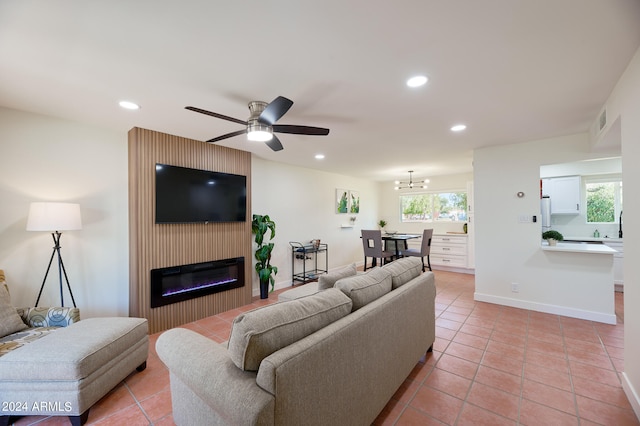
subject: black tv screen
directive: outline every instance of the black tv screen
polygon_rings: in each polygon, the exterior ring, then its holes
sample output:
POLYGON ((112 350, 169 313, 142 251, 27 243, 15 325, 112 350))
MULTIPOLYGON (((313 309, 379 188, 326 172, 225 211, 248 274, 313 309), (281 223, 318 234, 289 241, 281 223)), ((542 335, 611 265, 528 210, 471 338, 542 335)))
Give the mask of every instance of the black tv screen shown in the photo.
POLYGON ((155 219, 156 224, 173 223, 241 222, 246 221, 246 176, 193 169, 163 164, 156 164, 156 215, 155 219))

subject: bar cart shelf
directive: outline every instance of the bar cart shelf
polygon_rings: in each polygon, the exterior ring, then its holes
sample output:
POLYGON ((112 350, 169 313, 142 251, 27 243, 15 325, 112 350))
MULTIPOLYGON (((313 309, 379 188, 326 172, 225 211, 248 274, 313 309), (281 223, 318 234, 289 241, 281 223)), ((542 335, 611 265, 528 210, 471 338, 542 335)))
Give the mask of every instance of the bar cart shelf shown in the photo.
POLYGON ((317 280, 320 275, 328 272, 328 245, 324 243, 314 244, 303 244, 299 242, 289 241, 292 251, 292 286, 296 284, 303 284, 317 280), (307 260, 311 263, 311 268, 307 269, 307 260), (324 269, 322 269, 322 258, 324 258, 324 269), (302 271, 298 271, 301 267, 302 271), (298 268, 295 267, 298 263, 298 268))

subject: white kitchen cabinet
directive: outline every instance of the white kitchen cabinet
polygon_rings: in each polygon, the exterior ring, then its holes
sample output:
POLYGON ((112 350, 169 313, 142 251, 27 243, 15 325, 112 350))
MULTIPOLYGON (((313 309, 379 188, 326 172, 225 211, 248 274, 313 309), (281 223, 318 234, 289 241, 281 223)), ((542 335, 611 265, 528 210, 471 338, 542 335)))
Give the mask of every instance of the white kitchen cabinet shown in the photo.
POLYGON ((624 282, 623 270, 624 248, 622 241, 617 241, 613 242, 605 241, 606 245, 618 251, 613 256, 614 282, 616 291, 622 291, 624 282))
POLYGON ((543 195, 548 195, 550 199, 551 214, 579 214, 581 207, 581 199, 580 176, 568 176, 566 177, 548 178, 543 180, 543 195))
POLYGON ((474 202, 474 188, 473 181, 467 182, 467 268, 471 269, 475 269, 475 231, 474 202))
POLYGON ((435 234, 432 238, 430 256, 430 262, 433 269, 447 269, 458 270, 461 272, 466 272, 461 269, 468 269, 468 239, 467 235, 446 234, 435 234))

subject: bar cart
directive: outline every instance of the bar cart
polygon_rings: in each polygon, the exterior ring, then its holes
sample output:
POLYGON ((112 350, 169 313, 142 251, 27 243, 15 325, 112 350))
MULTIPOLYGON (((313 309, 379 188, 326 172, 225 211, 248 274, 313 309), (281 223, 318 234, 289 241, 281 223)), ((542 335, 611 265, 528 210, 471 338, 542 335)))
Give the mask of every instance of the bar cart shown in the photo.
POLYGON ((292 286, 298 283, 306 283, 317 280, 320 275, 328 272, 328 246, 326 243, 314 242, 303 244, 299 242, 289 241, 292 251, 292 286), (296 272, 296 261, 300 261, 301 265, 302 271, 296 272), (324 269, 321 268, 322 264, 321 258, 319 263, 319 257, 324 258, 324 269), (311 262, 312 269, 307 269, 307 261, 311 262))

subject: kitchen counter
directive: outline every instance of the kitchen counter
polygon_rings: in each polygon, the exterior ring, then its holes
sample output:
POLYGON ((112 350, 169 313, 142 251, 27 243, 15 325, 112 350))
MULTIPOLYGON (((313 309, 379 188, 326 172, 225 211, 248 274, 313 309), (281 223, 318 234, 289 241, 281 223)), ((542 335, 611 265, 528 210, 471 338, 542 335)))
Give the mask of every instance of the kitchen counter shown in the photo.
POLYGON ((619 238, 617 237, 613 238, 599 237, 598 238, 594 237, 582 237, 570 236, 568 237, 564 237, 565 242, 566 241, 574 241, 597 242, 601 242, 606 244, 608 242, 623 242, 623 238, 619 238))
MULTIPOLYGON (((582 253, 591 254, 608 254, 612 255, 618 251, 608 246, 605 244, 592 244, 585 242, 584 243, 578 242, 559 242, 554 246, 549 246, 547 242, 543 240, 542 245, 542 250, 547 251, 582 253)), ((586 241, 584 238, 580 241, 586 241)))

